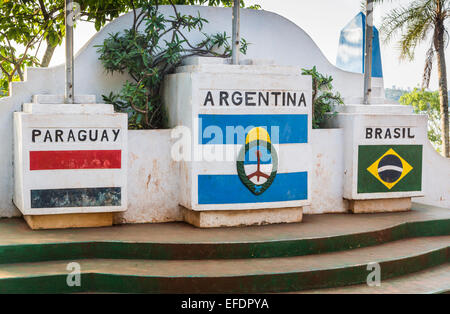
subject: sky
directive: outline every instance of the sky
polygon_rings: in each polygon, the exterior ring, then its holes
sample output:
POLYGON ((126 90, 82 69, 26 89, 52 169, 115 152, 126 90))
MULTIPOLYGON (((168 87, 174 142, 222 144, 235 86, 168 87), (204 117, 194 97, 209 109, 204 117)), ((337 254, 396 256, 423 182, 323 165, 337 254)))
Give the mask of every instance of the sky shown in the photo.
MULTIPOLYGON (((361 0, 245 0, 246 5, 259 4, 263 10, 271 11, 283 16, 295 23, 309 34, 332 64, 336 64, 336 59, 340 33, 341 29, 361 10, 361 0)), ((429 38, 424 45, 417 47, 414 61, 400 61, 396 42, 388 43, 381 42, 383 70, 385 87, 389 88, 395 85, 398 88, 412 88, 420 86, 423 72, 426 51, 430 44, 429 38)), ((81 22, 76 26, 74 41, 75 52, 80 48, 96 33, 92 23, 81 22)), ((387 3, 375 7, 374 20, 375 26, 380 26, 384 15, 391 9, 399 5, 406 4, 412 0, 396 0, 395 4, 387 3)), ((55 52, 50 65, 56 65, 64 62, 64 48, 62 44, 55 52)), ((430 89, 437 89, 437 72, 434 68, 430 85, 430 89)), ((446 52, 449 57, 450 50, 448 47, 446 52)))

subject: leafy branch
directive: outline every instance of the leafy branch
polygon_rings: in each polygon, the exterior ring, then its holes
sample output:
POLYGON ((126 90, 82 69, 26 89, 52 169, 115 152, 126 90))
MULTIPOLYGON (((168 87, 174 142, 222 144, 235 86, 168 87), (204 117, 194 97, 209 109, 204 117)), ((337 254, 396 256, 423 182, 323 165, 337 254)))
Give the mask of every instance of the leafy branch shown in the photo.
POLYGON ((332 84, 333 78, 330 76, 326 76, 322 74, 317 71, 316 66, 311 69, 302 69, 302 75, 312 75, 312 102, 313 106, 312 115, 312 120, 313 128, 320 128, 323 124, 327 117, 326 113, 332 112, 332 105, 342 105, 343 101, 339 92, 334 93, 332 84))
MULTIPOLYGON (((203 27, 208 21, 199 15, 187 15, 179 12, 173 2, 169 0, 173 10, 173 16, 166 16, 160 13, 158 1, 139 1, 133 9, 133 21, 130 29, 125 30, 121 33, 111 34, 98 48, 99 58, 108 73, 128 73, 133 81, 127 81, 118 93, 112 92, 108 95, 103 95, 103 100, 107 103, 113 104, 117 111, 129 113, 129 127, 137 129, 162 128, 165 122, 161 96, 161 90, 164 77, 173 71, 186 57, 195 55, 204 56, 227 57, 231 56, 231 47, 229 43, 229 37, 225 32, 211 35, 202 32, 203 27), (204 38, 198 43, 191 42, 186 34, 193 31, 200 32, 204 38)), ((249 43, 242 39, 241 52, 245 54, 249 43)))

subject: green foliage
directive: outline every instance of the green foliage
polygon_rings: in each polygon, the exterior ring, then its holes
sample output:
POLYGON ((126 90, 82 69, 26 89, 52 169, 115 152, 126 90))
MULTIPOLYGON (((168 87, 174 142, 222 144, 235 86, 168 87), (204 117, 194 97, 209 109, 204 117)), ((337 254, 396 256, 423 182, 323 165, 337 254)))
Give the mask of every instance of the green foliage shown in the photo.
MULTIPOLYGON (((194 31, 201 32, 206 20, 200 16, 182 15, 173 5, 174 15, 169 17, 160 13, 157 6, 152 5, 151 2, 144 2, 141 13, 135 11, 133 24, 131 28, 120 33, 112 34, 104 41, 103 45, 97 46, 101 61, 107 72, 113 73, 117 72, 129 74, 132 80, 125 83, 119 93, 111 92, 108 96, 103 95, 104 102, 114 104, 116 110, 128 113, 129 117, 129 127, 133 129, 147 129, 164 127, 164 115, 161 97, 161 89, 164 76, 172 72, 179 65, 184 57, 196 55, 226 57, 231 56, 231 48, 229 42, 229 37, 225 32, 212 35, 203 34, 204 38, 200 43, 194 44, 187 39, 185 33, 194 31)), ((242 39, 241 52, 245 54, 248 46, 246 41, 242 39)))
MULTIPOLYGON (((445 45, 448 38, 445 22, 449 16, 450 8, 450 0, 413 0, 406 4, 393 9, 384 16, 382 26, 380 30, 384 38, 385 42, 389 42, 400 35, 397 41, 398 48, 400 49, 400 59, 407 59, 413 61, 415 54, 415 49, 421 44, 427 41, 429 46, 426 54, 424 71, 422 81, 422 88, 428 88, 432 69, 436 53, 441 53, 439 48, 445 45)), ((387 1, 379 0, 375 0, 374 3, 382 3, 387 1)), ((442 52, 441 58, 445 58, 442 52)), ((442 92, 447 93, 447 91, 442 92)))
MULTIPOLYGON (((413 0, 406 6, 401 6, 390 11, 383 19, 383 24, 381 30, 386 41, 391 41, 399 32, 403 33, 399 41, 400 55, 403 58, 414 59, 414 51, 418 44, 425 40, 429 31, 433 29, 434 15, 436 11, 436 1, 413 0)), ((442 2, 449 2, 445 0, 445 1, 439 0, 442 2)))
MULTIPOLYGON (((450 135, 449 129, 447 77, 445 66, 445 49, 447 45, 449 37, 446 22, 450 15, 450 0, 412 0, 409 3, 394 9, 384 17, 381 30, 387 42, 400 33, 401 36, 398 42, 400 50, 400 57, 412 60, 414 57, 415 49, 422 43, 428 41, 429 47, 426 53, 425 64, 422 81, 422 89, 428 89, 435 56, 438 61, 438 76, 439 90, 442 97, 440 97, 440 113, 442 117, 441 131, 442 137, 442 154, 446 157, 450 157, 450 145, 449 141, 450 135)), ((376 0, 376 2, 384 2, 381 0, 376 0)))
POLYGON ((440 152, 440 148, 442 144, 440 125, 441 114, 440 113, 440 106, 439 91, 427 91, 415 88, 412 92, 404 94, 405 95, 401 96, 399 102, 404 105, 409 105, 413 107, 415 113, 422 114, 426 114, 428 117, 428 138, 434 146, 436 150, 440 152))
POLYGON ((409 92, 410 92, 410 90, 406 90, 400 89, 394 87, 392 88, 385 88, 385 98, 388 100, 395 102, 399 102, 400 97, 405 94, 409 92))
MULTIPOLYGON (((0 0, 0 96, 7 95, 9 82, 16 80, 23 80, 23 73, 26 66, 47 66, 51 59, 55 47, 61 44, 65 35, 64 10, 64 0, 0 0), (47 45, 45 53, 47 57, 44 64, 36 57, 43 42, 47 45)), ((222 5, 227 6, 232 5, 232 0, 113 0, 76 0, 80 7, 80 20, 94 23, 97 31, 107 23, 121 14, 145 5, 168 5, 173 3, 177 5, 191 5, 198 4, 214 6, 222 5)), ((241 6, 246 5, 241 0, 241 6)))
POLYGON ((27 1, 14 1, 0 0, 0 68, 1 72, 0 85, 0 93, 6 95, 8 91, 9 82, 19 80, 23 80, 23 71, 26 66, 36 66, 38 62, 35 56, 28 52, 43 38, 44 34, 40 25, 45 23, 36 13, 37 8, 33 6, 27 1))
POLYGON ((333 105, 339 105, 343 104, 343 100, 338 92, 334 93, 332 84, 333 78, 330 76, 326 76, 318 72, 315 66, 311 69, 302 69, 302 75, 312 75, 312 92, 313 114, 312 125, 313 123, 313 128, 319 128, 322 126, 329 115, 326 113, 330 113, 333 105))
MULTIPOLYGON (((64 11, 64 0, 0 0, 0 66, 1 72, 0 86, 4 94, 7 94, 8 85, 11 81, 18 80, 23 80, 23 73, 26 66, 40 66, 41 64, 37 57, 42 42, 46 42, 47 49, 61 44, 65 34, 64 20, 65 16, 64 11)), ((87 20, 95 22, 97 29, 103 25, 111 18, 116 17, 129 6, 129 1, 105 0, 77 0, 81 8, 81 16, 87 20)))

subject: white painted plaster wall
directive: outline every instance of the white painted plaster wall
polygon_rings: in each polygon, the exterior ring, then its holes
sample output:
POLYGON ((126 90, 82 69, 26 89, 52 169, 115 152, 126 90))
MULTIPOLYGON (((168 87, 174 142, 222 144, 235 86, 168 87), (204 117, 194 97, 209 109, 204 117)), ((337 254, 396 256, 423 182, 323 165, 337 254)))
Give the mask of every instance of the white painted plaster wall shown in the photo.
MULTIPOLYGON (((309 36, 300 28, 290 21, 274 13, 265 11, 247 10, 242 10, 241 31, 244 38, 251 43, 246 58, 273 60, 274 64, 307 67, 317 66, 320 71, 334 76, 336 87, 346 99, 351 99, 361 97, 358 91, 362 90, 362 75, 343 71, 333 66, 325 57, 309 36)), ((0 217, 8 217, 20 215, 12 203, 13 187, 13 155, 13 135, 12 112, 21 110, 22 103, 31 102, 32 96, 38 94, 64 94, 64 64, 49 68, 31 68, 26 71, 26 82, 14 82, 11 87, 11 96, 0 99, 0 217)), ((77 54, 75 58, 75 94, 95 95, 97 102, 102 102, 102 94, 108 94, 112 91, 118 91, 126 79, 127 75, 113 75, 107 74, 99 61, 96 45, 100 45, 109 34, 121 31, 131 26, 132 20, 132 14, 126 14, 111 22, 92 38, 77 54)), ((193 6, 179 7, 180 12, 186 14, 195 14, 199 11, 210 23, 205 25, 204 31, 208 33, 221 32, 225 31, 231 35, 231 9, 193 6)), ((189 36, 194 42, 202 39, 200 34, 190 34, 189 36)), ((162 11, 168 14, 172 14, 171 7, 161 6, 162 11)))
POLYGON ((450 158, 445 158, 435 150, 429 141, 426 141, 423 147, 423 189, 425 196, 423 197, 413 198, 413 201, 420 203, 442 207, 450 209, 450 158))
MULTIPOLYGON (((121 213, 115 214, 115 223, 135 223, 181 221, 183 220, 182 214, 178 205, 182 196, 179 192, 180 173, 176 162, 172 161, 170 153, 172 142, 171 135, 172 129, 167 130, 130 130, 128 134, 128 146, 129 150, 128 163, 128 211, 121 213)), ((305 208, 304 212, 313 214, 339 212, 347 212, 346 202, 342 198, 343 174, 344 169, 343 150, 343 129, 321 129, 312 131, 311 140, 314 160, 311 173, 311 193, 312 205, 305 208)))
POLYGON ((116 214, 114 219, 115 223, 134 223, 157 222, 182 221, 182 215, 178 205, 179 203, 179 172, 177 163, 171 159, 170 151, 172 146, 171 133, 171 129, 166 130, 130 130, 128 133, 128 146, 129 150, 128 163, 128 210, 122 213, 116 214))
POLYGON ((343 199, 344 167, 344 133, 343 129, 313 129, 311 136, 312 149, 313 153, 312 171, 310 172, 311 186, 311 207, 304 207, 304 214, 310 214, 347 212, 347 201, 343 199))
MULTIPOLYGON (((336 89, 342 94, 347 103, 357 103, 362 97, 362 75, 343 71, 333 66, 325 57, 309 36, 299 27, 290 21, 274 13, 264 11, 242 10, 241 33, 251 44, 245 58, 273 60, 274 64, 295 66, 309 68, 316 64, 319 71, 333 76, 336 89)), ((13 82, 11 89, 11 96, 0 98, 0 217, 20 216, 19 212, 12 204, 13 185, 13 112, 21 110, 22 104, 30 102, 34 94, 64 94, 64 64, 50 68, 31 68, 26 71, 26 82, 13 82)), ((106 73, 98 59, 95 45, 100 45, 109 33, 119 32, 130 27, 132 18, 129 13, 110 23, 92 38, 75 56, 75 93, 79 95, 84 94, 94 94, 98 103, 102 101, 101 94, 107 94, 111 91, 118 91, 126 79, 128 75, 110 75, 106 73)), ((202 16, 211 22, 204 27, 206 34, 224 30, 231 35, 231 8, 220 8, 188 6, 179 8, 180 12, 186 14, 196 14, 198 10, 202 16)), ((133 196, 139 195, 137 188, 143 186, 143 181, 136 182, 136 190, 133 190, 133 184, 129 185, 130 204, 129 211, 118 221, 145 221, 154 217, 155 221, 164 221, 164 207, 155 206, 160 209, 151 209, 152 197, 147 195, 143 203, 133 202, 133 196), (142 216, 145 208, 153 213, 147 217, 142 216)), ((131 131, 130 136, 130 151, 135 150, 146 155, 135 159, 149 167, 151 158, 160 160, 162 151, 150 147, 153 140, 163 144, 163 135, 153 137, 149 135, 149 143, 145 142, 147 146, 132 138, 137 131, 131 131), (151 151, 146 151, 146 146, 151 151)), ((439 199, 438 193, 448 196, 448 188, 444 185, 435 186, 432 175, 427 175, 425 183, 437 189, 435 198, 439 199)), ((382 80, 374 80, 374 96, 380 101, 384 93, 382 80)), ((437 174, 443 166, 448 167, 448 162, 429 153, 435 165, 437 174)), ((172 206, 167 205, 171 212, 167 219, 179 220, 179 214, 172 206)), ((130 164, 130 178, 137 173, 136 164, 130 164)), ((170 13, 171 8, 162 5, 163 12, 170 13)), ((189 35, 194 41, 200 39, 199 35, 189 35)), ((441 173, 442 183, 448 182, 444 174, 441 173)), ((327 160, 325 164, 329 167, 331 161, 327 160)), ((168 165, 164 165, 157 169, 162 169, 168 165)), ((143 170, 149 171, 150 167, 143 170)), ((423 201, 429 201, 427 197, 423 201)), ((312 211, 320 210, 312 208, 312 211)))

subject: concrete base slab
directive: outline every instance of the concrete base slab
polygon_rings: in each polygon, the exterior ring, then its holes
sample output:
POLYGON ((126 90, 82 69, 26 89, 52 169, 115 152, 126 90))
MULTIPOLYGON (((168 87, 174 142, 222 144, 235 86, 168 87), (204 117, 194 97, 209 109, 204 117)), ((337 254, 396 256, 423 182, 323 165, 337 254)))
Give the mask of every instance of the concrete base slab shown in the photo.
POLYGON ((113 222, 113 212, 108 212, 106 213, 90 213, 68 214, 44 215, 25 215, 23 216, 28 225, 32 229, 61 229, 72 228, 95 227, 99 227, 112 226, 113 222))
POLYGON ((394 212, 409 211, 412 205, 411 201, 411 197, 406 197, 404 198, 383 199, 361 200, 349 200, 349 208, 352 213, 373 213, 390 212, 394 212))
POLYGON ((195 211, 182 207, 184 219, 186 222, 197 227, 203 228, 226 227, 231 227, 257 225, 262 225, 284 223, 288 223, 301 222, 303 215, 303 207, 283 208, 269 209, 247 210, 200 211, 195 211))

